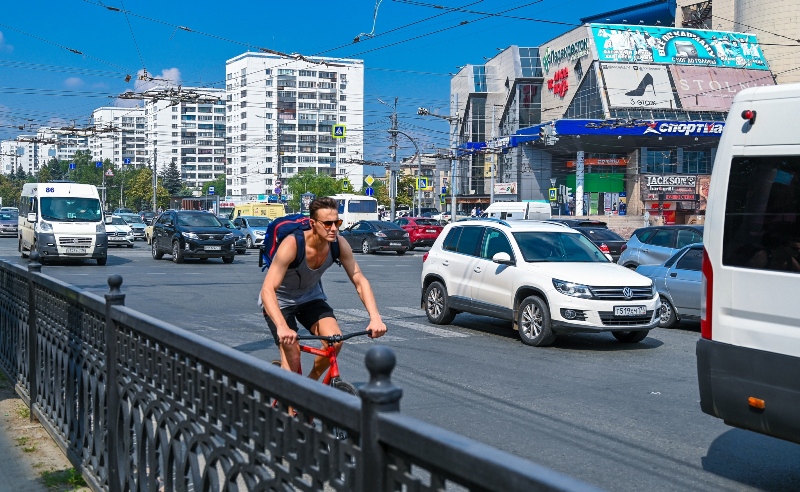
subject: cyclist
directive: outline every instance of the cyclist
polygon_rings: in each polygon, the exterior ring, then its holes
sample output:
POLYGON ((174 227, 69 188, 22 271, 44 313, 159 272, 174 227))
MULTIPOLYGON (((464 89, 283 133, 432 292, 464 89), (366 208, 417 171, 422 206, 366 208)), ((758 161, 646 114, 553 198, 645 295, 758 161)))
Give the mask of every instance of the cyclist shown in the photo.
MULTIPOLYGON (((330 244, 337 240, 338 230, 342 223, 338 215, 338 203, 330 197, 315 199, 309 206, 311 229, 303 231, 305 242, 305 257, 296 269, 289 270, 289 266, 297 256, 297 242, 294 235, 288 235, 279 245, 263 283, 260 296, 263 314, 281 354, 281 367, 298 373, 300 366, 300 349, 297 338, 298 321, 314 335, 330 336, 342 333, 322 287, 321 276, 334 262, 330 244)), ((387 329, 379 314, 373 292, 368 281, 355 261, 352 250, 347 241, 338 241, 340 252, 340 261, 370 316, 368 328, 373 339, 384 335, 387 329)), ((329 366, 329 358, 317 357, 309 376, 317 380, 329 366)), ((342 346, 339 342, 335 346, 337 355, 342 346)))

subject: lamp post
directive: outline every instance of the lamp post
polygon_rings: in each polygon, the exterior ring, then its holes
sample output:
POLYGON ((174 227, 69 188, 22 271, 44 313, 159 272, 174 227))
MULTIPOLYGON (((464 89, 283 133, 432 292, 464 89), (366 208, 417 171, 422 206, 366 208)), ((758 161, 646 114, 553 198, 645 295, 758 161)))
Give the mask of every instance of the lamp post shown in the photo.
POLYGON ((397 129, 397 113, 396 108, 398 98, 395 97, 394 106, 391 106, 380 99, 377 101, 393 110, 391 119, 392 125, 390 132, 392 136, 392 144, 390 147, 392 151, 392 164, 390 167, 389 194, 390 198, 390 220, 395 220, 396 216, 397 177, 396 162, 397 152, 397 134, 393 132, 397 129))
MULTIPOLYGON (((393 129, 388 131, 391 133, 395 133, 400 134, 404 136, 409 139, 414 146, 417 158, 418 166, 418 177, 421 176, 421 154, 418 146, 415 140, 407 134, 399 130, 393 129)), ((422 191, 419 187, 417 182, 418 193, 417 194, 417 213, 420 213, 421 206, 422 200, 422 191)))
MULTIPOLYGON (((454 150, 453 152, 451 163, 451 221, 455 222, 457 213, 456 211, 457 205, 457 191, 456 187, 457 183, 457 168, 458 158, 454 150)), ((425 116, 433 116, 447 121, 451 128, 451 145, 455 139, 454 137, 457 131, 461 121, 460 117, 456 116, 445 116, 433 114, 426 108, 418 108, 417 114, 425 116)))

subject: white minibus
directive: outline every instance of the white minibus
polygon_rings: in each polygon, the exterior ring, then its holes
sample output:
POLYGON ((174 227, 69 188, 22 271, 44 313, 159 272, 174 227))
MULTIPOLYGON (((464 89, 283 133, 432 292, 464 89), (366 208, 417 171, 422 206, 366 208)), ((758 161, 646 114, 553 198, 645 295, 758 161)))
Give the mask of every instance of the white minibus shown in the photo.
POLYGON ((716 155, 710 183, 704 233, 704 254, 702 264, 701 337, 696 346, 701 411, 719 418, 729 425, 800 443, 800 248, 800 135, 796 127, 796 115, 800 113, 800 83, 745 89, 737 94, 730 109, 716 155))
POLYGON ((105 265, 107 260, 107 238, 103 213, 97 188, 93 185, 64 182, 56 183, 28 183, 23 185, 18 222, 18 249, 23 257, 28 257, 31 252, 38 251, 41 262, 63 259, 95 259, 98 265, 105 265))
POLYGON ((361 220, 379 220, 378 205, 377 200, 372 197, 350 194, 337 194, 329 196, 338 203, 338 208, 339 218, 343 220, 342 229, 349 227, 361 220))
POLYGON ((498 202, 491 203, 487 208, 484 213, 486 217, 495 218, 503 220, 547 220, 552 218, 550 203, 529 201, 527 202, 498 202))

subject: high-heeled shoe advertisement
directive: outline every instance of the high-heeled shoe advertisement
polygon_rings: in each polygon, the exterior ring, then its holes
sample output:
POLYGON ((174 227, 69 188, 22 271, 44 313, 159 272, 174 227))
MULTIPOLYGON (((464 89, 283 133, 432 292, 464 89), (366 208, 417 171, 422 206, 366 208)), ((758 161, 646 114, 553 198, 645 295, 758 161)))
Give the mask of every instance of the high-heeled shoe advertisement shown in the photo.
POLYGON ((657 65, 645 65, 610 63, 601 63, 601 69, 609 97, 610 107, 617 107, 651 109, 672 109, 677 108, 668 73, 668 67, 657 65))

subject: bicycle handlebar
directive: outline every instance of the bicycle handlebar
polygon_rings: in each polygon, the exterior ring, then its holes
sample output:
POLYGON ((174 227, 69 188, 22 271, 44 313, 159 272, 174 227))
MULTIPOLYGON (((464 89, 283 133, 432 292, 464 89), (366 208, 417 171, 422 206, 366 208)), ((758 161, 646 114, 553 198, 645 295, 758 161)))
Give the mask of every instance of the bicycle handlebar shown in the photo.
POLYGON ((364 330, 366 331, 357 332, 341 335, 324 336, 312 335, 302 335, 298 336, 298 340, 321 340, 325 341, 329 343, 338 343, 354 337, 359 336, 367 335, 371 334, 371 330, 364 330))

